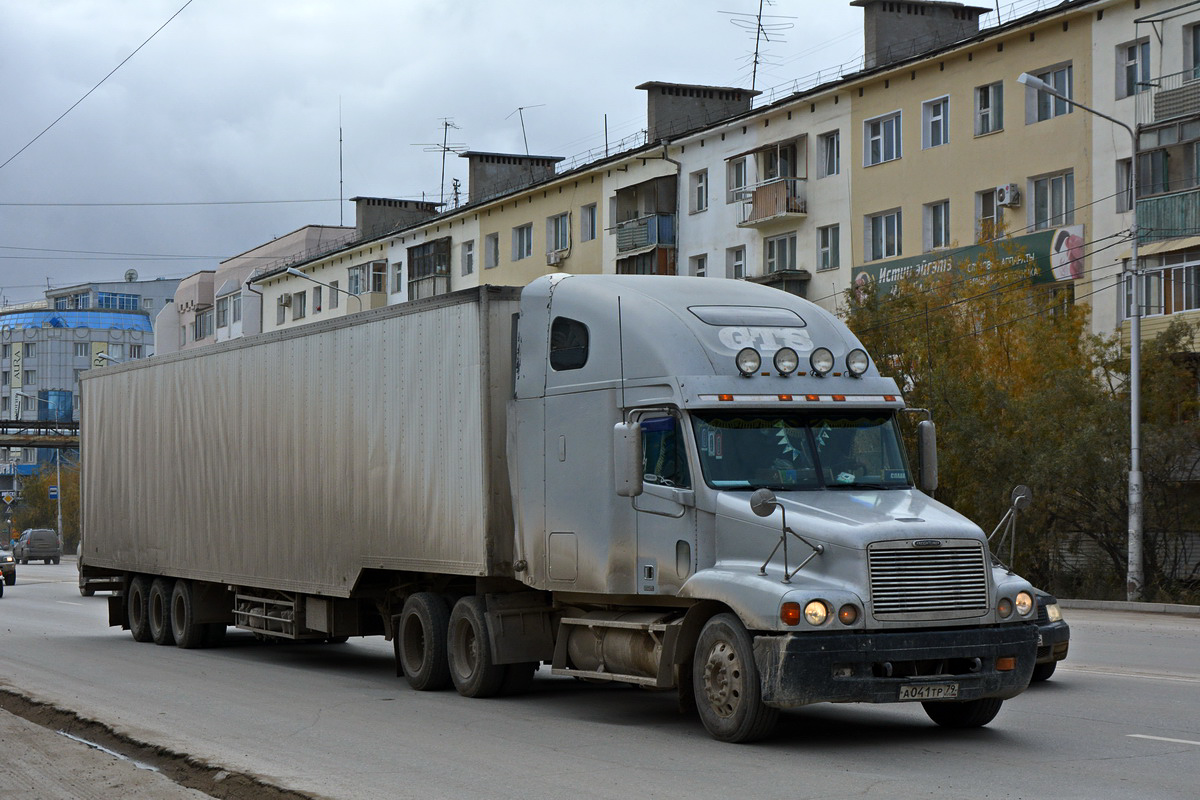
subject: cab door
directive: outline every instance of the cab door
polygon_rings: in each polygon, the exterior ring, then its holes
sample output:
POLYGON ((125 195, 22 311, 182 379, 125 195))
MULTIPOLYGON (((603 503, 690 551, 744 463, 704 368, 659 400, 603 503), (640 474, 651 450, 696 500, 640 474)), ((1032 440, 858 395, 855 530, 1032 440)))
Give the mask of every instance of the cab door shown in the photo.
POLYGON ((637 593, 675 595, 694 569, 696 544, 696 507, 687 452, 685 431, 677 417, 662 411, 652 411, 641 414, 643 465, 643 492, 633 500, 637 523, 637 593))

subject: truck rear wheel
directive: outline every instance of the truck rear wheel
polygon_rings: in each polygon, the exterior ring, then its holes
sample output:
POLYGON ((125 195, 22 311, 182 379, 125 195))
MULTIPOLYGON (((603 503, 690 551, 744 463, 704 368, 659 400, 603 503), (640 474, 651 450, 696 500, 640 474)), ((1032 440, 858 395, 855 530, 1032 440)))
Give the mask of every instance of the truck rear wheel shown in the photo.
POLYGON ((450 683, 450 674, 447 658, 447 631, 449 619, 449 610, 445 602, 439 595, 429 592, 420 592, 409 596, 405 602, 400 617, 395 643, 397 660, 411 687, 419 691, 431 691, 446 688, 450 683))
POLYGON ((1003 703, 1003 699, 993 698, 983 698, 978 700, 959 702, 925 702, 921 704, 932 721, 943 727, 959 729, 981 727, 992 721, 998 713, 1003 703))
POLYGON ((189 649, 204 647, 207 642, 207 631, 204 625, 195 622, 193 590, 191 582, 186 580, 176 580, 170 598, 170 627, 175 644, 179 647, 189 649))
POLYGON ((156 577, 151 584, 148 596, 147 613, 151 638, 156 645, 170 645, 174 643, 174 637, 171 629, 170 614, 170 609, 172 590, 172 582, 168 579, 161 577, 156 577))
POLYGON ((493 664, 484 601, 478 596, 466 596, 457 601, 450 615, 447 652, 451 676, 457 691, 463 696, 476 698, 493 696, 500 692, 505 680, 506 666, 493 664))
POLYGON ((697 709, 703 725, 716 740, 736 743, 757 741, 771 734, 778 717, 778 710, 762 703, 760 679, 754 657, 751 637, 740 621, 733 614, 723 613, 712 617, 702 629, 696 646, 692 672, 693 685, 697 709))
POLYGON ((126 599, 128 623, 132 635, 135 641, 144 643, 152 641, 149 625, 148 602, 150 583, 148 578, 138 574, 131 579, 128 586, 126 599))

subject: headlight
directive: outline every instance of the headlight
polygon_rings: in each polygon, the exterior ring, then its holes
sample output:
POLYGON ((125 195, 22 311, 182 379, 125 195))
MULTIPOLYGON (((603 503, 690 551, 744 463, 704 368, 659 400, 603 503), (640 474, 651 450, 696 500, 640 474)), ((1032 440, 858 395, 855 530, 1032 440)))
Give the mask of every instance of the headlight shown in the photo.
POLYGON ((1062 621, 1063 617, 1060 608, 1057 603, 1050 603, 1046 605, 1047 618, 1051 622, 1057 622, 1062 621))
POLYGON ((855 377, 860 377, 866 370, 869 364, 869 358, 864 350, 856 348, 847 355, 846 362, 847 368, 850 374, 855 377))
POLYGON ((1008 598, 1001 598, 997 605, 997 612, 1001 618, 1008 618, 1013 613, 1013 602, 1008 598))
POLYGON ((748 377, 758 371, 761 365, 761 356, 757 351, 749 347, 740 350, 735 359, 736 364, 739 371, 742 375, 748 377))
POLYGON ((1027 616, 1032 612, 1035 607, 1034 599, 1030 593, 1025 591, 1020 591, 1016 597, 1016 610, 1020 616, 1027 616))
POLYGON ((799 357, 796 351, 789 347, 783 347, 776 352, 773 361, 776 370, 782 375, 788 375, 795 371, 799 365, 799 357))
POLYGON ((815 626, 822 625, 828 617, 829 612, 828 608, 824 602, 819 600, 815 600, 809 602, 804 609, 804 614, 806 621, 815 626))
POLYGON ((847 604, 840 607, 838 616, 840 622, 845 625, 852 625, 858 620, 858 608, 852 604, 847 604))
POLYGON ((810 366, 813 373, 818 376, 822 376, 829 372, 833 367, 834 363, 834 358, 832 352, 827 348, 821 347, 815 349, 810 356, 810 366))

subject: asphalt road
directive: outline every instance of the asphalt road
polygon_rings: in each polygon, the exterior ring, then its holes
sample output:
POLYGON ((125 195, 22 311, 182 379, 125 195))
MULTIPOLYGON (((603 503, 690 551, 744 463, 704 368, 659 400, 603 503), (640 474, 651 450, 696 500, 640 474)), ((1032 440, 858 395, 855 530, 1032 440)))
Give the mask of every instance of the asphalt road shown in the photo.
MULTIPOLYGON (((1200 776, 1200 619, 1158 614, 1068 610, 1073 650, 1053 678, 1009 702, 988 728, 965 732, 940 729, 930 723, 918 705, 818 706, 786 713, 772 741, 744 747, 712 741, 694 718, 677 714, 674 694, 586 684, 541 674, 527 697, 474 701, 448 693, 416 693, 395 677, 390 642, 356 639, 345 645, 264 645, 236 632, 221 649, 192 651, 134 643, 128 633, 106 627, 106 595, 81 599, 75 587, 74 562, 57 566, 19 566, 18 582, 0 598, 0 687, 106 723, 122 734, 309 795, 333 798, 656 798, 1118 798, 1195 800, 1200 776)), ((0 799, 24 777, 0 758, 0 799)), ((73 758, 58 758, 43 767, 70 777, 73 758)), ((67 749, 81 757, 109 757, 70 741, 67 749)), ((0 722, 7 758, 12 725, 0 722)), ((85 796, 33 792, 12 797, 85 796)), ((54 733, 22 733, 32 743, 54 733)), ((135 797, 175 797, 150 790, 135 797)))

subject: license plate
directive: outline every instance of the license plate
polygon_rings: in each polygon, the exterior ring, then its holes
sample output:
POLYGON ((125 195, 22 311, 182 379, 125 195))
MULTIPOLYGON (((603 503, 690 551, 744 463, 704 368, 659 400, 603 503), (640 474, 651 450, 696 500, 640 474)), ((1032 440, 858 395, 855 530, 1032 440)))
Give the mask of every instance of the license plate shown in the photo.
POLYGON ((925 684, 909 684, 900 686, 899 701, 918 701, 954 699, 958 697, 959 683, 927 683, 925 684))

